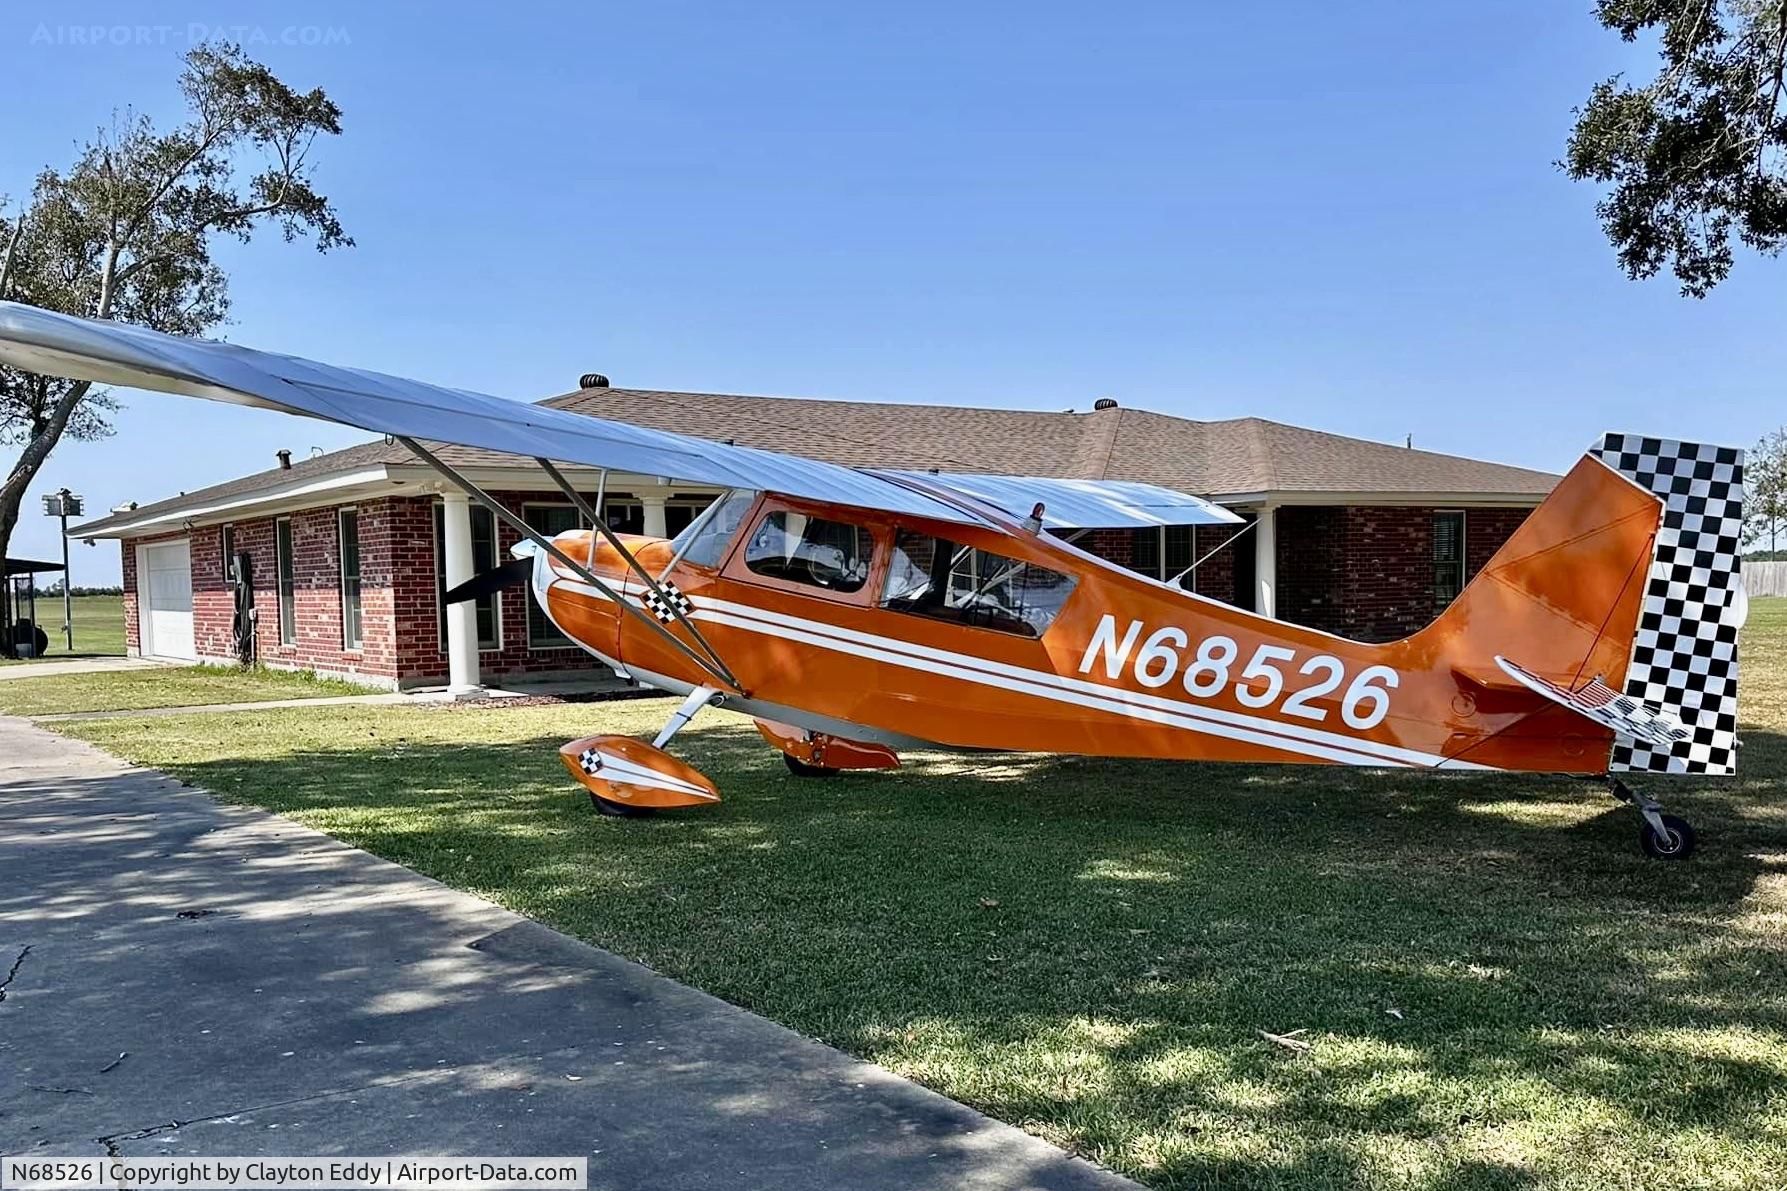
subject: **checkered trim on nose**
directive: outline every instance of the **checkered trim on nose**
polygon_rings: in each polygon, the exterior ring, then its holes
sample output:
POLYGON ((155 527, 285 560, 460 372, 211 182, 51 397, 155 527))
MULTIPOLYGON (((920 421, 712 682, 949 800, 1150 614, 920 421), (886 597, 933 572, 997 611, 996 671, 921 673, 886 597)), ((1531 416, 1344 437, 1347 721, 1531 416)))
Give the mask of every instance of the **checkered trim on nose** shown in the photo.
POLYGON ((661 622, 668 623, 675 621, 678 612, 685 616, 692 610, 694 604, 673 583, 665 582, 661 584, 662 596, 657 591, 649 592, 644 599, 645 605, 661 622))
POLYGON ((1617 734, 1609 762, 1613 770, 1719 774, 1735 773, 1737 741, 1737 628, 1729 613, 1740 592, 1739 554, 1742 532, 1743 452, 1739 449, 1609 433, 1596 453, 1601 460, 1659 497, 1664 505, 1624 690, 1632 699, 1673 710, 1689 730, 1686 736, 1665 747, 1617 734))
POLYGON ((603 760, 599 752, 594 749, 586 749, 579 756, 579 766, 586 775, 595 775, 603 766, 603 760))

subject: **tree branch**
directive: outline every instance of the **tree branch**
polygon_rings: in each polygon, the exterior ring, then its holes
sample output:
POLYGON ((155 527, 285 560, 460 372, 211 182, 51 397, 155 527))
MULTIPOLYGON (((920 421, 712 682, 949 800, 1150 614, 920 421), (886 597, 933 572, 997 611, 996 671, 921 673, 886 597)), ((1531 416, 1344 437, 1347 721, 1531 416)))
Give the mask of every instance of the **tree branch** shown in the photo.
POLYGON ((1782 2, 1778 18, 1773 75, 1773 86, 1771 96, 1762 120, 1762 136, 1756 159, 1756 168, 1759 176, 1765 172, 1768 141, 1768 134, 1773 125, 1787 72, 1787 2, 1782 2))
POLYGON ((27 207, 22 208, 3 258, 0 258, 0 299, 4 299, 9 287, 18 246, 24 233, 31 210, 27 207))

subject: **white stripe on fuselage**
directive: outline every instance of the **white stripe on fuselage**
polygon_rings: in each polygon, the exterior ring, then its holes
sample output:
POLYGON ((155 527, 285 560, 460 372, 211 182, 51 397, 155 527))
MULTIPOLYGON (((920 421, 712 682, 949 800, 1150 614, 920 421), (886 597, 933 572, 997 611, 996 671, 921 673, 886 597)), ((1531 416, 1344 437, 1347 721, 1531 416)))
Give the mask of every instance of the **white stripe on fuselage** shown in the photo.
MULTIPOLYGON (((1483 770, 1491 767, 1384 743, 1104 685, 1051 672, 1027 668, 850 629, 710 597, 698 597, 691 617, 930 673, 1041 698, 1112 712, 1120 715, 1345 764, 1371 766, 1413 766, 1483 770)), ((582 582, 560 577, 552 585, 598 599, 606 599, 600 591, 582 582)), ((631 603, 642 604, 643 586, 621 581, 613 585, 631 603)))

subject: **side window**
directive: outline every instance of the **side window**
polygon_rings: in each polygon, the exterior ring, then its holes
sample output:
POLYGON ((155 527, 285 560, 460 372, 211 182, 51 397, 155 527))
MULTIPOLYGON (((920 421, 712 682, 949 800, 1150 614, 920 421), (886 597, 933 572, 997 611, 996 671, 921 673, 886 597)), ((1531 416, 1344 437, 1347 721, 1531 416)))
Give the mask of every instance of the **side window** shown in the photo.
POLYGON ((1074 590, 1075 580, 1057 572, 913 531, 900 530, 897 537, 881 604, 882 608, 1035 638, 1046 632, 1074 590))
POLYGON ((746 545, 745 566, 754 574, 818 587, 845 595, 862 590, 868 578, 873 558, 874 538, 867 528, 784 510, 769 513, 759 524, 746 545))

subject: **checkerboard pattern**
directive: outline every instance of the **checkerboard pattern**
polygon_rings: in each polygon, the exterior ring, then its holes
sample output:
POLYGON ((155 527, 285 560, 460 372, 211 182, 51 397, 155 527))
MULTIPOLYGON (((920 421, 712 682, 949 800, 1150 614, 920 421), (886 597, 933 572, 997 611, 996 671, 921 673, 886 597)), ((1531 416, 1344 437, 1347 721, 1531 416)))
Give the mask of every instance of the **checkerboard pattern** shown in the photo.
POLYGON ((1690 737, 1691 731, 1667 708, 1646 705, 1630 695, 1618 693, 1597 676, 1583 686, 1572 690, 1549 681, 1503 660, 1504 668, 1512 667, 1529 686, 1536 686, 1556 701, 1579 712, 1588 718, 1636 740, 1667 748, 1690 737))
POLYGON ((645 605, 661 622, 669 623, 675 620, 679 612, 685 616, 693 609, 692 602, 672 583, 667 581, 660 584, 662 596, 657 591, 649 592, 644 599, 645 605))
POLYGON ((603 766, 603 760, 599 752, 592 748, 584 750, 579 756, 579 766, 585 774, 593 776, 599 772, 603 766))
POLYGON ((1740 598, 1739 551, 1741 542, 1744 456, 1739 449, 1622 434, 1608 434, 1594 455, 1658 497, 1664 505, 1623 693, 1643 703, 1663 706, 1678 715, 1689 732, 1666 746, 1617 734, 1610 758, 1610 769, 1620 771, 1716 774, 1735 773, 1737 746, 1737 626, 1733 606, 1740 598))

